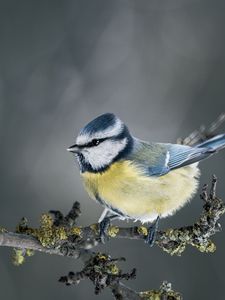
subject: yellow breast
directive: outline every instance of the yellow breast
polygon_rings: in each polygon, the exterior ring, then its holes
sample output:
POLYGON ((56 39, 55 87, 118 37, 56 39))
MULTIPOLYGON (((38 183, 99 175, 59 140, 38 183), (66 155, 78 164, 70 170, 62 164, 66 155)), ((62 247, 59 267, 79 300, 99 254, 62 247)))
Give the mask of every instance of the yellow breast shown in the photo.
POLYGON ((188 166, 172 171, 165 175, 157 177, 151 177, 144 175, 141 169, 129 161, 120 161, 111 165, 109 169, 102 173, 92 173, 88 172, 82 173, 82 175, 86 189, 91 197, 91 198, 95 199, 97 195, 109 206, 118 210, 132 218, 141 220, 142 222, 153 221, 159 214, 162 218, 173 213, 179 208, 183 206, 191 197, 196 190, 198 182, 196 178, 199 174, 198 168, 195 166, 188 166))

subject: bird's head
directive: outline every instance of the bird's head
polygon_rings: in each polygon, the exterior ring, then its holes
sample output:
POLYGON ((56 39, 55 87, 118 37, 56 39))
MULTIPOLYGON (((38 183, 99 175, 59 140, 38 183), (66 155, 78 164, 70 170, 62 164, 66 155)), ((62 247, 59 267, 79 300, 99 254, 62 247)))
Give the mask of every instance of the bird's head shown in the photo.
POLYGON ((131 151, 133 143, 133 139, 129 132, 129 131, 125 124, 117 117, 113 114, 107 113, 96 118, 86 125, 80 132, 76 140, 75 144, 67 149, 70 152, 74 153, 78 160, 81 171, 82 172, 88 171, 93 172, 101 172, 105 170, 114 162, 124 157, 131 151))

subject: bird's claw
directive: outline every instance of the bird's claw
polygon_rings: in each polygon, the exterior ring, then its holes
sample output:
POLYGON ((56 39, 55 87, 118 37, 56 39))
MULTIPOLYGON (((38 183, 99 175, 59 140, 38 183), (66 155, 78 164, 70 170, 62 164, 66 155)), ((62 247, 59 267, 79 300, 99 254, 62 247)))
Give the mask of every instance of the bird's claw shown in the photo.
POLYGON ((159 217, 157 217, 156 221, 153 222, 155 223, 152 223, 148 230, 148 233, 146 237, 145 242, 147 244, 151 247, 153 247, 154 244, 156 239, 157 229, 158 229, 159 217))
POLYGON ((110 225, 110 219, 109 217, 105 217, 99 224, 100 238, 101 242, 104 244, 106 239, 108 238, 108 229, 110 225))

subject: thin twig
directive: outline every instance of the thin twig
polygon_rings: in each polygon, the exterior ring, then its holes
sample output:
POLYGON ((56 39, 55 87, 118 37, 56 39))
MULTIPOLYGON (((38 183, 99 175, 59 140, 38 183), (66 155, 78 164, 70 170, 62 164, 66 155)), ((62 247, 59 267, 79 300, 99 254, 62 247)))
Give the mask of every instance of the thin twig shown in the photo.
POLYGON ((177 141, 178 143, 186 145, 193 146, 215 136, 216 134, 217 129, 225 122, 225 113, 222 113, 208 128, 202 125, 199 129, 194 131, 184 139, 180 138, 177 141))

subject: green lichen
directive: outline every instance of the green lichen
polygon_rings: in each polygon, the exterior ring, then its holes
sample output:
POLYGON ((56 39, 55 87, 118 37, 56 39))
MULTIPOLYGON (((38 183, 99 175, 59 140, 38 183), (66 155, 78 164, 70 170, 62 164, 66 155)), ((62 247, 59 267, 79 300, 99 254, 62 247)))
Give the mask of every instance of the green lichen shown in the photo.
POLYGON ((68 236, 65 228, 63 227, 53 227, 53 234, 55 235, 55 239, 58 241, 59 240, 64 240, 68 238, 68 236))
POLYGON ((54 221, 51 215, 49 214, 42 214, 40 221, 40 228, 35 230, 33 234, 40 242, 44 247, 51 247, 57 244, 59 241, 67 239, 68 237, 66 230, 64 227, 60 227, 54 226, 54 221))
POLYGON ((11 258, 12 256, 12 261, 15 266, 19 266, 23 264, 25 260, 25 251, 21 249, 14 248, 13 251, 12 255, 11 258))
POLYGON ((147 236, 148 235, 148 231, 146 227, 142 226, 141 226, 137 228, 138 233, 141 235, 147 236))
POLYGON ((30 257, 34 255, 35 254, 34 250, 30 249, 26 249, 26 256, 30 257))
POLYGON ((216 251, 216 245, 210 240, 205 243, 200 244, 198 245, 199 244, 195 244, 193 243, 192 245, 197 248, 200 252, 212 253, 216 251))
POLYGON ((94 231, 95 234, 98 234, 99 230, 99 226, 97 224, 93 224, 91 225, 90 226, 91 230, 94 231))
POLYGON ((95 257, 97 260, 101 261, 101 260, 105 261, 109 260, 109 256, 105 254, 99 253, 97 253, 95 257))
POLYGON ((163 250, 171 255, 176 255, 180 256, 185 249, 187 244, 189 244, 197 248, 199 251, 204 252, 214 252, 216 249, 216 245, 209 240, 202 238, 203 234, 200 229, 199 224, 195 224, 197 225, 190 231, 190 228, 176 229, 167 229, 165 233, 161 236, 161 240, 157 242, 163 250), (168 241, 169 239, 170 243, 165 243, 165 246, 163 243, 164 240, 168 241), (202 237, 199 241, 198 237, 202 237))
POLYGON ((7 231, 5 228, 1 227, 0 228, 0 233, 8 232, 7 231))
POLYGON ((178 233, 179 239, 181 242, 186 242, 187 243, 191 240, 190 233, 188 230, 183 230, 179 235, 178 233))
POLYGON ((161 296, 161 292, 160 292, 156 290, 150 290, 152 291, 147 291, 139 293, 140 297, 147 300, 160 300, 161 296))
POLYGON ((29 257, 33 256, 34 255, 34 251, 30 249, 24 249, 14 248, 11 256, 13 264, 16 266, 20 266, 21 265, 25 262, 26 256, 29 257))
POLYGON ((182 298, 180 294, 174 291, 164 292, 156 290, 149 290, 151 291, 147 291, 139 293, 140 297, 146 300, 159 300, 164 299, 177 300, 181 300, 182 298))
POLYGON ((114 275, 118 275, 119 273, 119 268, 114 264, 112 264, 108 266, 107 269, 108 273, 114 275))
POLYGON ((181 294, 173 290, 172 291, 171 284, 165 281, 166 282, 163 282, 159 289, 160 290, 153 290, 141 292, 139 294, 140 297, 146 300, 159 300, 163 299, 178 300, 182 300, 182 298, 181 294))
POLYGON ((40 221, 40 226, 39 230, 36 231, 35 234, 37 238, 44 247, 47 247, 54 246, 56 242, 56 239, 54 235, 53 228, 53 219, 50 214, 42 214, 40 221))
POLYGON ((28 227, 28 222, 26 218, 22 218, 20 222, 16 228, 16 232, 25 234, 30 235, 38 239, 38 240, 44 248, 45 247, 53 247, 59 242, 67 239, 71 235, 81 236, 82 235, 82 231, 81 227, 76 227, 68 228, 64 226, 57 226, 54 224, 54 220, 51 215, 52 214, 45 213, 47 214, 42 214, 40 220, 40 227, 38 228, 32 228, 28 227))
POLYGON ((82 235, 82 228, 80 227, 73 227, 69 230, 69 234, 71 235, 75 235, 81 237, 82 235))
POLYGON ((119 231, 119 227, 115 226, 110 226, 108 229, 107 234, 108 232, 108 236, 112 237, 116 237, 116 235, 117 235, 119 231))
POLYGON ((40 227, 47 230, 52 228, 54 223, 54 221, 51 215, 47 213, 46 214, 42 214, 40 220, 40 227))
POLYGON ((180 243, 175 246, 174 245, 171 247, 162 247, 163 250, 172 256, 174 255, 181 256, 181 255, 184 251, 186 247, 186 244, 184 243, 180 243))

